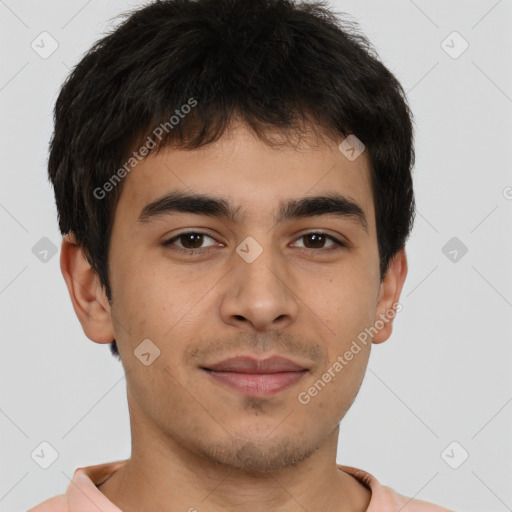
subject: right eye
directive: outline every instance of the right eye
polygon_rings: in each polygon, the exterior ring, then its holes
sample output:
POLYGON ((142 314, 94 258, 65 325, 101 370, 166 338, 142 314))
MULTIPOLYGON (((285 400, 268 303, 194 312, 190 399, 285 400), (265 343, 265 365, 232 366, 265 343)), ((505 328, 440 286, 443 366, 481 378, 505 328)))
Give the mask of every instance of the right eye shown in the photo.
MULTIPOLYGON (((211 236, 207 234, 202 232, 192 231, 181 233, 162 243, 162 245, 167 246, 176 246, 172 248, 174 249, 191 253, 202 251, 203 247, 201 247, 204 241, 205 237, 214 240, 211 236), (179 242, 180 245, 176 245, 175 242, 179 242)), ((215 244, 210 245, 205 247, 212 247, 215 244)))

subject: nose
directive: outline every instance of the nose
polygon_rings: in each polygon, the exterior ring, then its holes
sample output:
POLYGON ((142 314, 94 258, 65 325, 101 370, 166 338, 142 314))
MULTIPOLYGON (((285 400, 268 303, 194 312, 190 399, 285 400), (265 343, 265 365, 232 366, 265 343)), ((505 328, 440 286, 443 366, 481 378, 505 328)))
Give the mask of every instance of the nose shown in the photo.
POLYGON ((287 268, 286 263, 279 259, 278 255, 273 256, 271 248, 267 248, 253 261, 249 263, 237 254, 233 254, 233 270, 229 272, 225 290, 220 307, 222 319, 226 323, 237 327, 259 331, 278 329, 284 329, 295 321, 299 310, 298 299, 293 292, 294 284, 291 274, 287 268))

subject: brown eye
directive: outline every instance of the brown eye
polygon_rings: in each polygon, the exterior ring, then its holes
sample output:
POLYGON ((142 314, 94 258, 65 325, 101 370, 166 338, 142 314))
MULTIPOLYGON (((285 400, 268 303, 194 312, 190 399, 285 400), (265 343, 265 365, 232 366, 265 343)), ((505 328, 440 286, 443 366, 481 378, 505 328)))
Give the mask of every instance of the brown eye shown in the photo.
POLYGON ((190 252, 196 251, 213 245, 215 244, 211 244, 203 247, 203 244, 207 238, 214 240, 213 238, 205 233, 197 232, 188 232, 179 234, 165 242, 162 242, 164 246, 176 245, 178 249, 188 250, 190 252))
POLYGON ((323 248, 324 245, 326 240, 326 236, 321 234, 316 234, 312 233, 314 234, 309 234, 304 236, 303 238, 308 242, 305 244, 307 248, 323 248))
POLYGON ((183 235, 180 235, 179 239, 180 239, 183 247, 187 249, 197 249, 201 247, 203 240, 204 235, 196 233, 188 233, 183 235))
POLYGON ((312 232, 303 235, 296 240, 304 240, 304 248, 313 250, 324 249, 328 250, 335 249, 341 247, 345 247, 346 245, 332 236, 324 233, 316 232, 312 232), (328 240, 332 242, 327 248, 325 244, 328 240))

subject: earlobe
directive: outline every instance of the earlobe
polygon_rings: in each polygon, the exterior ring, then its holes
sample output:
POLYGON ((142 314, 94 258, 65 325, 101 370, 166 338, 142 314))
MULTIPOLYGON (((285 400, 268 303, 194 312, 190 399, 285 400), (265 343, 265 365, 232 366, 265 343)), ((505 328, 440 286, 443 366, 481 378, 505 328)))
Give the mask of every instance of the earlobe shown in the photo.
POLYGON ((390 336, 392 332, 393 321, 397 313, 401 308, 397 307, 408 270, 405 249, 401 249, 393 258, 388 269, 388 271, 383 280, 380 287, 376 318, 374 324, 377 331, 372 341, 375 345, 387 340, 390 336))
POLYGON ((61 271, 67 286, 75 312, 87 337, 97 343, 109 343, 115 339, 115 335, 112 324, 109 304, 103 289, 99 283, 99 278, 90 265, 72 232, 63 237, 61 248, 60 265, 61 271))

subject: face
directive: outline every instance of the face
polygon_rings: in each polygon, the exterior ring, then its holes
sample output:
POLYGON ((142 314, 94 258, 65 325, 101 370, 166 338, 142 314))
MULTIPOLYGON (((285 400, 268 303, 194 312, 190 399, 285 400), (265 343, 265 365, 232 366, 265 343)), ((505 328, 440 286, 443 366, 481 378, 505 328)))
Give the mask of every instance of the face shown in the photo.
POLYGON ((130 413, 138 421, 155 426, 171 442, 198 456, 238 469, 269 471, 301 461, 317 450, 335 431, 356 396, 365 373, 371 342, 361 343, 357 337, 383 314, 392 301, 383 301, 370 173, 365 153, 352 162, 343 155, 334 141, 271 149, 242 124, 208 147, 191 151, 167 149, 140 162, 127 177, 115 214, 109 257, 113 301, 110 314, 118 321, 112 324, 127 378, 130 413), (179 201, 179 194, 209 197, 207 201, 179 201), (352 357, 345 356, 356 339, 359 350, 352 348, 352 357), (313 199, 328 196, 332 201, 313 199))

